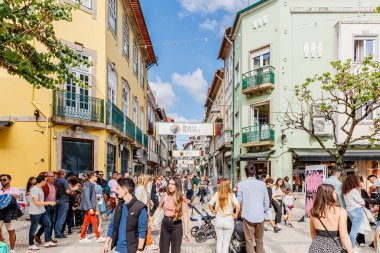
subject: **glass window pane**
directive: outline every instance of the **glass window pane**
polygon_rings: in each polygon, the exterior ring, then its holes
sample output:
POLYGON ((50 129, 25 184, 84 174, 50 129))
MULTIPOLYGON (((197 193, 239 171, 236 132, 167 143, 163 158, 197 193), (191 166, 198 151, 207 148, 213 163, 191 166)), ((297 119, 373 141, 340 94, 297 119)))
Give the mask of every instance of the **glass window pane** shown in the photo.
POLYGON ((263 66, 271 65, 270 64, 270 53, 267 53, 263 55, 263 66))
POLYGON ((354 61, 362 61, 364 56, 364 45, 363 40, 355 40, 354 43, 354 61))
POLYGON ((112 172, 116 170, 116 146, 109 144, 107 144, 107 180, 111 179, 112 175, 112 172))
POLYGON ((260 60, 260 56, 253 58, 253 69, 256 69, 261 67, 260 60))
POLYGON ((372 55, 373 57, 374 53, 374 40, 365 40, 366 48, 365 56, 367 56, 365 57, 372 55))
POLYGON ((62 168, 76 175, 77 175, 86 171, 93 171, 93 141, 84 140, 68 139, 63 139, 62 142, 63 151, 62 154, 62 168))

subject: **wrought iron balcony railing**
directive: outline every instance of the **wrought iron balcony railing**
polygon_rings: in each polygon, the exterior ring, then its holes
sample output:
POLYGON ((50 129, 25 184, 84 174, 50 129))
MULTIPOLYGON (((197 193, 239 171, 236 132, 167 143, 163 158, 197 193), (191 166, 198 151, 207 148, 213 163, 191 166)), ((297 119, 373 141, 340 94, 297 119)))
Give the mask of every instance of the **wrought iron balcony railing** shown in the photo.
POLYGON ((96 122, 104 123, 104 100, 97 98, 84 95, 67 92, 62 92, 54 90, 53 93, 53 115, 55 116, 82 120, 96 122))
POLYGON ((124 132, 124 122, 125 118, 123 112, 114 104, 110 102, 107 102, 107 125, 111 125, 113 126, 121 132, 124 132))
POLYGON ((275 133, 273 129, 274 125, 268 124, 259 124, 261 125, 256 125, 242 128, 242 143, 254 143, 266 141, 274 141, 274 139, 275 133))
POLYGON ((274 84, 275 76, 274 71, 274 67, 273 67, 269 65, 242 74, 242 90, 252 87, 258 86, 262 84, 269 83, 274 84))

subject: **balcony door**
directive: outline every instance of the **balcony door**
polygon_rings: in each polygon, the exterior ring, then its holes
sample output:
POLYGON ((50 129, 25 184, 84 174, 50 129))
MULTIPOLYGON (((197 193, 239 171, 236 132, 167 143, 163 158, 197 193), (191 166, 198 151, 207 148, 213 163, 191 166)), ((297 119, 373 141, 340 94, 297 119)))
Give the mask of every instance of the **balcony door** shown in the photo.
MULTIPOLYGON (((92 120, 92 106, 96 106, 95 105, 90 98, 91 94, 90 95, 91 90, 89 88, 91 84, 91 69, 85 65, 81 65, 72 69, 73 75, 84 85, 77 84, 73 78, 66 78, 65 88, 66 92, 65 98, 64 115, 71 116, 78 116, 82 119, 87 120, 92 120)), ((82 54, 77 54, 80 58, 90 61, 90 56, 82 54)))
POLYGON ((257 69, 270 65, 270 49, 271 48, 267 47, 266 48, 251 52, 250 57, 251 60, 250 65, 250 69, 251 71, 257 69))
POLYGON ((270 126, 268 123, 268 119, 267 114, 269 113, 265 110, 269 110, 264 106, 257 106, 251 105, 250 110, 250 125, 249 129, 250 137, 254 141, 259 141, 264 139, 268 139, 270 134, 270 126), (260 110, 261 107, 264 110, 260 110))

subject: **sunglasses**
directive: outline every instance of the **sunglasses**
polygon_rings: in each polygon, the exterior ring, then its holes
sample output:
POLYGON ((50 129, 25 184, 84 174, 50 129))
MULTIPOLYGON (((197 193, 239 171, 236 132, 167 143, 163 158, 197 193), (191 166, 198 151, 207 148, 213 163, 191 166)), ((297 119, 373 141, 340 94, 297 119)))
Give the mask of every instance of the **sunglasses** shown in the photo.
POLYGON ((105 174, 99 174, 99 176, 103 176, 105 174))
POLYGON ((5 182, 9 180, 7 179, 1 179, 1 182, 5 182))

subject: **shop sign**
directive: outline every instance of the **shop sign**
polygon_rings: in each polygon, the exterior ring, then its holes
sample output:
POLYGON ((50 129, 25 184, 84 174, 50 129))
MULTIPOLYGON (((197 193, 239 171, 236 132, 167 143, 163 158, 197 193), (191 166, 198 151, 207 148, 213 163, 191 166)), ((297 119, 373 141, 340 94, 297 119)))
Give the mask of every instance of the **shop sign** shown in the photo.
POLYGON ((315 165, 311 166, 306 166, 305 175, 306 190, 305 199, 306 197, 305 204, 305 216, 306 218, 310 218, 310 211, 312 208, 314 201, 316 197, 316 193, 319 186, 323 183, 324 179, 326 179, 327 171, 327 166, 325 165, 315 165))
POLYGON ((173 150, 175 151, 171 151, 171 156, 174 157, 198 157, 203 156, 203 151, 201 150, 182 150, 173 150))
POLYGON ((192 160, 178 160, 178 164, 181 165, 179 164, 192 165, 194 164, 194 161, 192 160))
POLYGON ((155 122, 153 126, 153 135, 186 135, 209 136, 213 136, 220 135, 221 131, 222 125, 218 123, 212 124, 214 123, 175 123, 159 122, 155 122))

